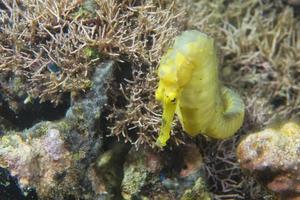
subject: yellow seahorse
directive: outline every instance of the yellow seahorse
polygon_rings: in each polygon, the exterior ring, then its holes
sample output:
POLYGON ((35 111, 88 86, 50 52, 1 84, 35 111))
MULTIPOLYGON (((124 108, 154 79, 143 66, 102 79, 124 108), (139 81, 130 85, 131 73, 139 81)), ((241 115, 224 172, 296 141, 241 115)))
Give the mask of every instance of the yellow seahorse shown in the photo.
POLYGON ((184 32, 176 38, 174 46, 168 50, 166 54, 162 57, 158 71, 158 75, 160 79, 158 87, 156 91, 156 99, 163 103, 162 126, 156 143, 160 146, 165 146, 170 137, 171 125, 175 113, 177 114, 180 122, 185 132, 191 136, 195 136, 199 134, 203 134, 215 138, 223 139, 232 136, 241 126, 243 122, 245 106, 239 95, 230 89, 223 86, 219 80, 218 69, 218 60, 213 39, 205 34, 195 30, 192 30, 184 32))

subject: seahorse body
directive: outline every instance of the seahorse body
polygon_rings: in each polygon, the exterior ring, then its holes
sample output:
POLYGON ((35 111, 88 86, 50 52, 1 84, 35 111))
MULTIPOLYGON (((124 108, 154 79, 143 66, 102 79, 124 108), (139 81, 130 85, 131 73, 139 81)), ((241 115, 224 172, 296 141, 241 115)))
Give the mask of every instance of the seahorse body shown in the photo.
POLYGON ((170 136, 171 126, 175 112, 177 114, 185 132, 192 136, 200 134, 204 134, 211 137, 220 139, 232 136, 241 126, 243 122, 245 105, 237 93, 223 86, 219 80, 218 69, 218 61, 213 39, 203 33, 193 30, 191 31, 186 31, 176 38, 174 46, 168 50, 165 56, 162 57, 158 71, 158 75, 160 79, 158 88, 156 92, 156 99, 162 102, 163 106, 162 127, 156 143, 160 146, 165 146, 170 136))

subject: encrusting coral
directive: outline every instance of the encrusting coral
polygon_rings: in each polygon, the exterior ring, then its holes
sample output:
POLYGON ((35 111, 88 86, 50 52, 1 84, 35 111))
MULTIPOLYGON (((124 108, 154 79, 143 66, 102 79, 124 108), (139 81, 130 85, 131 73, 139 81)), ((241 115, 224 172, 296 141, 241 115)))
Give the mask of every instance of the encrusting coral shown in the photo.
MULTIPOLYGON (((93 176, 88 176, 94 172, 94 165, 103 145, 102 129, 98 127, 98 123, 101 116, 104 105, 107 101, 106 91, 107 87, 105 83, 112 75, 114 66, 112 62, 104 62, 96 67, 94 74, 91 80, 93 84, 90 91, 82 98, 77 99, 68 110, 64 118, 56 121, 44 121, 37 123, 32 127, 21 132, 17 131, 11 131, 0 136, 0 167, 6 168, 18 181, 21 189, 26 190, 26 188, 35 188, 40 199, 62 199, 74 197, 81 199, 95 199, 108 193, 107 191, 112 188, 104 187, 106 190, 101 190, 94 186, 100 178, 97 174, 93 176)), ((107 175, 109 170, 113 170, 113 167, 101 171, 101 175, 107 175)))
POLYGON ((295 121, 291 121, 283 123, 276 124, 272 127, 267 128, 263 130, 249 135, 241 141, 237 149, 237 154, 241 167, 246 170, 259 179, 262 184, 266 187, 277 194, 280 199, 284 199, 295 200, 300 198, 300 161, 299 149, 300 139, 300 125, 295 121))
MULTIPOLYGON (((55 196, 52 192, 55 191, 53 186, 59 182, 58 178, 60 173, 65 173, 62 177, 64 178, 64 183, 57 185, 56 192, 60 191, 61 192, 70 186, 75 188, 76 181, 71 174, 66 172, 72 163, 72 155, 64 146, 64 142, 62 139, 62 133, 53 127, 48 129, 44 136, 32 139, 30 143, 24 141, 20 135, 13 134, 2 137, 0 143, 1 148, 0 153, 0 166, 9 169, 11 174, 17 177, 20 185, 24 188, 29 187, 35 187, 39 194, 44 197, 55 196)), ((74 191, 69 191, 69 193, 76 193, 75 189, 74 191)), ((61 194, 57 194, 58 197, 61 194)))
POLYGON ((121 187, 122 191, 122 197, 125 199, 143 198, 148 199, 169 199, 194 200, 199 199, 207 200, 211 199, 206 187, 203 170, 203 161, 197 145, 186 145, 181 149, 177 149, 176 152, 170 152, 163 154, 150 148, 140 149, 137 152, 133 146, 126 157, 126 161, 124 164, 124 176, 121 187))

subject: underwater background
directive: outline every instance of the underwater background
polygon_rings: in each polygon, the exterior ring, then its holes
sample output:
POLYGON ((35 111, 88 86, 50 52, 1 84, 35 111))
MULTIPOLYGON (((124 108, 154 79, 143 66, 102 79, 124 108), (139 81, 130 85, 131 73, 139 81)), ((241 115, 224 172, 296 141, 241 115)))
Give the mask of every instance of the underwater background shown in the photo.
MULTIPOLYGON (((300 133, 299 119, 300 103, 300 0, 184 0, 58 0, 0 0, 0 200, 68 200, 145 199, 154 200, 169 199, 173 200, 244 199, 249 200, 300 199, 300 133), (204 93, 216 85, 228 87, 240 96, 244 116, 242 126, 229 137, 214 139, 202 129, 196 137, 191 137, 182 123, 200 121, 198 117, 182 117, 178 113, 168 122, 170 126, 170 136, 164 147, 157 145, 160 137, 160 131, 166 124, 164 99, 174 87, 181 84, 172 82, 179 77, 176 73, 184 73, 173 66, 194 67, 198 56, 190 57, 196 50, 189 52, 186 46, 195 44, 192 39, 174 46, 174 42, 185 30, 196 30, 210 37, 216 50, 206 55, 215 55, 216 72, 209 71, 208 76, 198 76, 204 79, 213 73, 217 74, 218 79, 208 79, 209 84, 197 85, 193 88, 204 93), (160 99, 156 92, 159 85, 166 86, 162 94, 166 96, 160 99), (158 69, 163 65, 167 66, 162 75, 158 69), (164 72, 168 78, 163 80, 164 72)), ((230 102, 223 97, 217 97, 221 110, 230 107, 230 102)), ((203 109, 216 99, 210 99, 197 105, 203 109)), ((198 66, 208 67, 208 59, 203 59, 198 66)), ((183 96, 192 101, 193 95, 183 96)), ((210 50, 204 46, 199 52, 210 50)))

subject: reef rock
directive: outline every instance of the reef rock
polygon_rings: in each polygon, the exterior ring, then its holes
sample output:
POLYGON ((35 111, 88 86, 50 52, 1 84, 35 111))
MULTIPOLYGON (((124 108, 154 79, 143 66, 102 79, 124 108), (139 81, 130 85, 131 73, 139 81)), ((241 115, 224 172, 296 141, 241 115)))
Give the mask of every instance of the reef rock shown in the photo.
POLYGON ((49 194, 52 189, 49 185, 54 185, 60 183, 59 185, 64 184, 68 184, 68 188, 73 185, 74 179, 70 176, 70 173, 65 173, 71 165, 72 159, 71 153, 65 148, 60 131, 54 128, 49 128, 46 134, 39 138, 34 138, 31 140, 27 140, 16 134, 3 136, 0 143, 0 165, 9 169, 11 174, 18 177, 19 184, 23 187, 35 186, 39 193, 49 194), (59 176, 65 181, 61 182, 60 180, 59 176))
POLYGON ((241 168, 246 169, 256 176, 259 181, 272 191, 276 193, 282 199, 300 199, 300 126, 294 122, 287 122, 287 123, 274 127, 265 129, 263 131, 248 135, 247 137, 242 140, 237 149, 237 154, 241 168))
POLYGON ((111 77, 113 70, 113 62, 105 62, 97 67, 92 78, 93 83, 91 89, 85 95, 73 102, 71 107, 68 110, 65 117, 56 121, 43 121, 36 124, 30 129, 19 132, 15 131, 6 132, 4 135, 0 135, 0 167, 7 169, 18 181, 22 189, 30 188, 34 188, 41 199, 64 199, 68 198, 85 199, 94 199, 101 198, 102 195, 95 191, 93 186, 94 182, 90 177, 91 166, 95 165, 97 158, 101 152, 103 144, 103 134, 99 124, 103 106, 107 102, 106 89, 106 82, 111 77))
MULTIPOLYGON (((159 186, 159 177, 151 172, 157 171, 156 169, 160 169, 161 162, 159 154, 156 154, 150 150, 146 149, 137 151, 133 148, 132 148, 127 156, 126 161, 124 165, 124 177, 122 183, 121 189, 123 198, 127 200, 134 199, 134 198, 143 196, 143 188, 150 185, 152 186, 148 188, 153 187, 152 183, 156 183, 157 186, 159 186), (148 162, 150 164, 148 167, 148 162)), ((154 190, 154 188, 151 189, 154 190)))
POLYGON ((123 198, 129 200, 137 198, 152 199, 156 200, 163 199, 170 199, 193 200, 200 199, 207 200, 211 199, 210 195, 207 191, 204 179, 203 166, 203 162, 202 157, 197 146, 192 144, 177 148, 172 151, 156 152, 150 149, 145 149, 137 151, 133 148, 130 150, 124 165, 124 177, 122 183, 121 190, 123 198))

